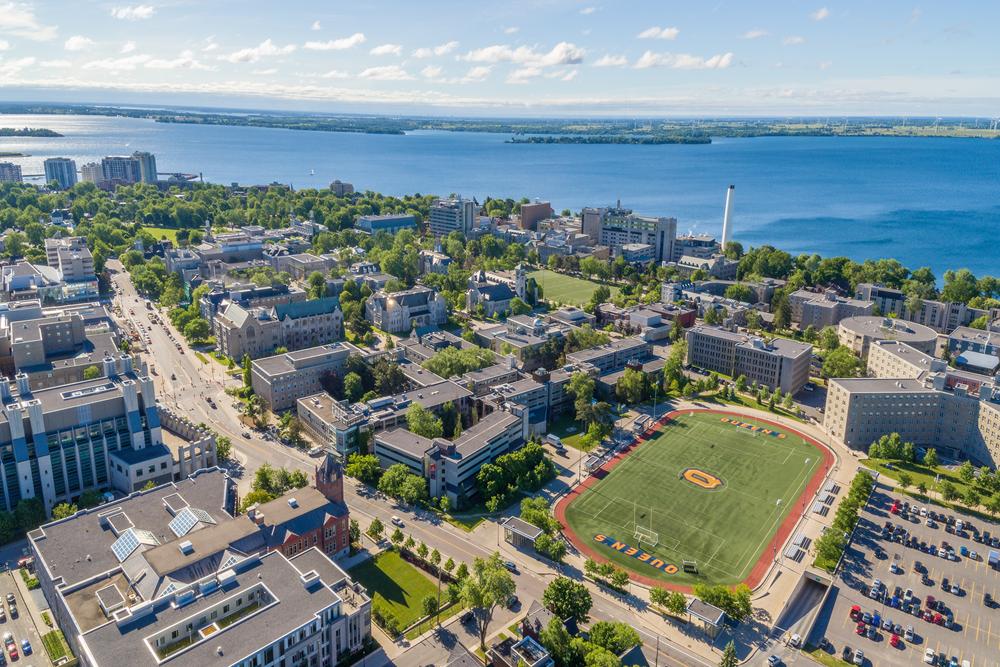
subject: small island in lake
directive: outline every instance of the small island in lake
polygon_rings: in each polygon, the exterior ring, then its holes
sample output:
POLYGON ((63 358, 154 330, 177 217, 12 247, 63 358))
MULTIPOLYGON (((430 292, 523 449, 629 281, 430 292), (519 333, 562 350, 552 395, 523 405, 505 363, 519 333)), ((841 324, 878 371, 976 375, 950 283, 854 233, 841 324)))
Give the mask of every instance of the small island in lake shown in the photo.
POLYGON ((45 128, 18 128, 2 127, 0 130, 0 137, 41 137, 45 138, 58 137, 62 137, 63 135, 53 130, 45 128))

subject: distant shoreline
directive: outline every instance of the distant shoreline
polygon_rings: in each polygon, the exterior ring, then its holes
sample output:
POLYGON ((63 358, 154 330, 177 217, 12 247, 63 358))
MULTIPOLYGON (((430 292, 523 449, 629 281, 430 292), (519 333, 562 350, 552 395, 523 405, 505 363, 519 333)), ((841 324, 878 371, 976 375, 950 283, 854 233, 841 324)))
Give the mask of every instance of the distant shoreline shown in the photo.
POLYGON ((52 138, 63 137, 64 135, 53 130, 45 128, 22 128, 0 127, 0 137, 29 137, 52 138))
MULTIPOLYGON (((392 116, 332 115, 328 114, 248 111, 181 110, 84 105, 0 103, 0 119, 3 114, 120 116, 164 123, 231 126, 348 133, 399 135, 421 130, 507 134, 511 144, 710 144, 713 138, 744 138, 786 136, 807 137, 926 137, 1000 139, 1000 129, 992 129, 980 119, 894 118, 875 117, 831 120, 814 118, 654 119, 531 119, 435 118, 392 116)), ((4 128, 0 136, 62 136, 52 131, 4 128), (23 131, 52 134, 15 135, 23 131)))

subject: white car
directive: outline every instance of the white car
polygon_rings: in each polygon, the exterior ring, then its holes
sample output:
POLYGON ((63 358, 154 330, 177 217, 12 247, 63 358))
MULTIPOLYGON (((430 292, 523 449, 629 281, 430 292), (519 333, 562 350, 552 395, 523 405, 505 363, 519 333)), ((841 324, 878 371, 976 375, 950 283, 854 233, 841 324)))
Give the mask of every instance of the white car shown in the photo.
POLYGON ((936 653, 933 648, 927 647, 925 651, 923 659, 924 663, 931 665, 934 665, 936 662, 936 653))
POLYGON ((794 648, 798 648, 802 645, 802 640, 799 634, 795 632, 791 637, 788 644, 794 648))
POLYGON ((396 526, 398 527, 402 527, 404 526, 404 522, 397 516, 393 516, 391 519, 391 523, 396 526))
POLYGON ((853 661, 854 665, 858 665, 859 666, 864 664, 865 658, 863 650, 859 649, 854 653, 853 661))

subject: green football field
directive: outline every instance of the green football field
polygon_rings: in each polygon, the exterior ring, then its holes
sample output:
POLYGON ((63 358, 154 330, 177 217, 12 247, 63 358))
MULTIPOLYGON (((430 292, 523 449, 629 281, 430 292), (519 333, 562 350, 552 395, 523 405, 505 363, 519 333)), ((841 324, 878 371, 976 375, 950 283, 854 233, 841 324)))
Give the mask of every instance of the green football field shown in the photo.
POLYGON ((714 413, 685 413, 661 429, 661 434, 634 449, 607 474, 572 500, 566 510, 565 520, 581 542, 597 554, 641 575, 681 586, 696 583, 734 584, 745 580, 790 509, 802 512, 800 496, 821 464, 822 454, 796 434, 771 426, 785 438, 759 433, 722 421, 731 416, 714 413), (611 547, 612 541, 626 544, 678 568, 672 575, 611 547), (681 562, 695 560, 700 574, 685 573, 681 562), (608 537, 607 544, 595 540, 596 534, 608 537))
MULTIPOLYGON (((555 301, 561 304, 583 305, 587 303, 595 290, 602 285, 594 282, 554 272, 546 269, 530 272, 527 277, 532 277, 542 289, 544 299, 555 301)), ((612 296, 618 293, 618 288, 614 286, 608 286, 612 296)))

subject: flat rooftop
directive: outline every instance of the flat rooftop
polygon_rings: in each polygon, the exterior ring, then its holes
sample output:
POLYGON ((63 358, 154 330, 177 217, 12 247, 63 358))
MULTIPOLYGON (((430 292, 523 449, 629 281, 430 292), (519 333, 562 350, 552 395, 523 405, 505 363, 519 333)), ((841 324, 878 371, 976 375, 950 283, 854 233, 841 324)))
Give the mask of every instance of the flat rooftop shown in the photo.
POLYGON ((46 524, 28 534, 43 562, 38 566, 47 568, 52 578, 62 577, 69 584, 86 580, 119 567, 120 563, 110 548, 118 538, 105 519, 121 512, 125 514, 134 527, 151 532, 161 544, 173 541, 176 536, 168 525, 174 517, 166 508, 165 498, 178 493, 187 505, 206 511, 218 522, 231 517, 223 510, 229 499, 230 481, 225 473, 218 469, 210 469, 178 482, 167 484, 148 491, 138 491, 123 499, 79 512, 71 517, 46 524))
POLYGON ((233 579, 204 594, 200 594, 189 604, 176 606, 165 601, 155 604, 151 614, 128 623, 109 622, 82 635, 81 640, 97 665, 158 665, 159 661, 147 639, 189 619, 196 623, 200 615, 228 598, 237 596, 240 592, 260 586, 266 589, 266 595, 257 610, 218 630, 205 639, 196 634, 196 643, 171 655, 176 664, 227 667, 244 659, 248 650, 270 643, 311 621, 321 611, 337 603, 341 598, 319 572, 319 581, 305 585, 301 576, 311 569, 312 558, 301 561, 287 559, 279 553, 273 552, 258 558, 249 559, 233 566, 233 579))
POLYGON ((427 438, 411 432, 403 428, 393 428, 376 433, 374 437, 381 444, 415 459, 422 459, 425 453, 434 448, 433 441, 427 438))

